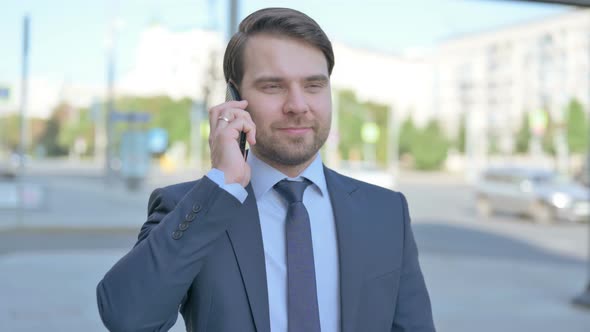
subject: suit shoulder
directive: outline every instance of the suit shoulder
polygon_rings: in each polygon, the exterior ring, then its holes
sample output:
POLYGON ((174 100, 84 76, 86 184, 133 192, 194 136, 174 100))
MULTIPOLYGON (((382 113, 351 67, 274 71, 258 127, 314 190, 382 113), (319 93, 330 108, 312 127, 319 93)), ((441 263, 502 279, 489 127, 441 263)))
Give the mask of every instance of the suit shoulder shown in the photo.
POLYGON ((356 187, 356 190, 361 190, 366 193, 377 195, 394 196, 403 195, 401 192, 391 189, 363 181, 357 179, 340 173, 332 169, 328 169, 328 171, 333 173, 334 175, 338 177, 344 182, 348 183, 352 187, 356 187))
POLYGON ((198 184, 202 180, 198 180, 190 181, 186 182, 178 183, 155 189, 152 194, 153 195, 157 194, 166 196, 167 198, 177 202, 185 196, 194 186, 198 184))

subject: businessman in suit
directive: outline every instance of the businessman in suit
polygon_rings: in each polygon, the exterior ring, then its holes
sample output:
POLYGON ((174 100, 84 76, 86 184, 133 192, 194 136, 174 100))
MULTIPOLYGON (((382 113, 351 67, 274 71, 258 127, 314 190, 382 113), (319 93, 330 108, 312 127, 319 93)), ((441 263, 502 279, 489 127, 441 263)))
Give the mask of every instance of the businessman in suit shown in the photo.
POLYGON ((338 331, 434 331, 429 297, 420 268, 406 200, 402 194, 345 177, 323 165, 319 150, 327 139, 331 124, 331 95, 330 76, 335 62, 331 43, 316 22, 304 14, 290 9, 270 8, 257 11, 243 20, 227 47, 224 58, 225 81, 234 83, 244 100, 222 103, 209 110, 212 169, 200 179, 155 190, 149 200, 148 217, 139 234, 136 246, 109 270, 97 286, 98 309, 105 326, 112 331, 165 331, 175 324, 179 311, 183 315, 188 331, 287 331, 291 332, 338 331), (240 132, 246 133, 250 151, 245 162, 237 141, 240 132))

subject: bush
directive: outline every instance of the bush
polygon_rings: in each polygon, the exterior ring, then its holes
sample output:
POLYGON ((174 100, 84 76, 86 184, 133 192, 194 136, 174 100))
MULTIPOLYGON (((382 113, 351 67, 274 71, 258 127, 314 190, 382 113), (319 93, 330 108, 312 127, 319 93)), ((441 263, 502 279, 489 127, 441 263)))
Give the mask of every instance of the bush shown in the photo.
POLYGON ((585 153, 588 148, 588 144, 589 136, 588 132, 590 129, 588 125, 588 121, 587 116, 584 112, 583 107, 578 101, 574 99, 569 104, 566 114, 567 136, 567 141, 569 149, 572 153, 585 153))
POLYGON ((411 153, 414 158, 414 165, 416 169, 423 170, 433 170, 441 168, 447 156, 449 145, 448 141, 441 129, 437 121, 432 120, 424 129, 418 130, 414 133, 411 148, 411 153))

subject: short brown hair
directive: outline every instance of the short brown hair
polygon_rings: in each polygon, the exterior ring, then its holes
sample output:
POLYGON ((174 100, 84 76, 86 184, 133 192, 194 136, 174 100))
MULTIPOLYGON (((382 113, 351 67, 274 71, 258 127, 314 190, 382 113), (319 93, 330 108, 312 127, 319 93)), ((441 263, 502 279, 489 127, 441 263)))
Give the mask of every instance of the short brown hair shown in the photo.
POLYGON ((233 35, 228 44, 224 54, 223 67, 226 82, 232 79, 238 86, 241 82, 244 74, 243 59, 245 45, 248 38, 259 33, 263 33, 288 37, 300 40, 322 51, 326 59, 328 68, 328 73, 331 75, 334 64, 334 55, 331 43, 327 36, 318 24, 311 18, 305 14, 296 10, 285 8, 265 8, 257 11, 249 15, 240 23, 238 32, 233 35))

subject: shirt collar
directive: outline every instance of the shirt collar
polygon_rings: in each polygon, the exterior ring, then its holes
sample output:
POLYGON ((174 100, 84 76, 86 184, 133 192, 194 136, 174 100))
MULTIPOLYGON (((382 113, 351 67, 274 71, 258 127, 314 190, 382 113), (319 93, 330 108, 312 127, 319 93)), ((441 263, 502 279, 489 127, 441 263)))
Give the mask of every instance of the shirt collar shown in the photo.
POLYGON ((251 151, 249 151, 247 161, 251 169, 251 185, 256 198, 259 199, 277 183, 283 179, 298 180, 305 178, 311 181, 314 187, 318 190, 320 195, 324 196, 327 192, 327 187, 324 174, 324 170, 321 155, 318 153, 313 161, 298 177, 290 178, 278 170, 272 167, 260 159, 251 151))

